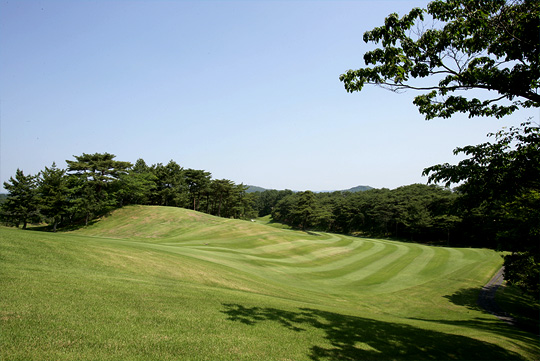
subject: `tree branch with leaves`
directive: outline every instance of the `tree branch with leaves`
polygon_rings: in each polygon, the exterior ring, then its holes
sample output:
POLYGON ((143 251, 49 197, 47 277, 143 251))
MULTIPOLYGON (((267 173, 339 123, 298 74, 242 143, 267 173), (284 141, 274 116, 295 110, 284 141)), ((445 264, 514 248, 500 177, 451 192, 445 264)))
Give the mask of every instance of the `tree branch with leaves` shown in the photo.
POLYGON ((366 43, 371 42, 383 45, 364 54, 364 61, 367 67, 348 71, 339 77, 349 93, 363 90, 365 84, 375 85, 397 92, 412 90, 425 92, 415 97, 413 102, 427 119, 451 117, 454 113, 466 113, 469 117, 482 116, 493 116, 500 118, 522 108, 540 107, 539 83, 540 73, 539 60, 540 40, 540 2, 528 0, 451 0, 447 1, 437 0, 428 4, 427 9, 415 8, 401 18, 395 13, 386 17, 384 25, 364 33, 363 39, 366 43), (479 90, 479 97, 466 96, 462 94, 473 89, 479 90))
POLYGON ((467 217, 473 213, 477 220, 482 219, 482 222, 474 222, 484 238, 488 238, 491 231, 497 245, 491 245, 501 250, 513 253, 505 257, 505 278, 510 282, 520 287, 527 293, 536 298, 540 297, 540 127, 526 123, 519 127, 513 127, 488 135, 495 138, 495 142, 486 142, 479 145, 456 148, 454 154, 462 153, 468 157, 453 166, 447 163, 433 166, 424 169, 423 175, 428 176, 429 183, 442 183, 447 186, 458 184, 457 189, 467 217))

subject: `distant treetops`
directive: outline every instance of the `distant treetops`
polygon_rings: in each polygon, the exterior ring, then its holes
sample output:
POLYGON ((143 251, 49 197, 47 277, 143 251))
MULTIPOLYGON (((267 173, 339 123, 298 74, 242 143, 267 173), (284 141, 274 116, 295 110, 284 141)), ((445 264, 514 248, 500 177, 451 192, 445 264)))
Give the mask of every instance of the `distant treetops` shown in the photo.
POLYGON ((35 175, 26 175, 19 168, 14 176, 4 183, 4 187, 9 193, 1 208, 1 217, 5 223, 26 228, 27 223, 45 221, 55 230, 60 225, 88 224, 91 220, 104 215, 116 208, 129 204, 140 204, 184 207, 224 217, 245 218, 253 216, 254 212, 250 204, 250 197, 245 194, 245 185, 238 185, 227 179, 211 179, 211 174, 203 170, 185 169, 172 160, 165 165, 160 163, 149 166, 140 158, 134 165, 129 162, 115 160, 115 155, 107 153, 84 154, 75 156, 75 160, 66 160, 67 169, 58 169, 55 163, 35 175))

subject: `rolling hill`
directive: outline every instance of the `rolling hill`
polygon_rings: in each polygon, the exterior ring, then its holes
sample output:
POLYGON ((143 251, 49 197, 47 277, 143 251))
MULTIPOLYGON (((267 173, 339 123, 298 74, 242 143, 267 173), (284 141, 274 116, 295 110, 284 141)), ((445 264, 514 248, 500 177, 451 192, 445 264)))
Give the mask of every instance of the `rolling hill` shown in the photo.
MULTIPOLYGON (((358 186, 343 190, 340 190, 340 192, 356 192, 365 191, 371 189, 373 189, 373 187, 362 185, 358 186)), ((270 189, 263 188, 258 186, 248 185, 247 187, 246 193, 263 192, 270 189)), ((336 192, 333 190, 329 190, 331 191, 319 191, 319 193, 328 192, 336 192)))
POLYGON ((57 234, 0 228, 1 344, 0 359, 110 360, 115 359, 278 360, 434 359, 538 359, 540 348, 534 335, 516 329, 478 308, 476 298, 480 289, 503 263, 500 256, 492 250, 447 248, 321 233, 307 233, 270 227, 263 223, 220 218, 184 209, 168 207, 130 206, 116 211, 110 216, 84 229, 57 234))

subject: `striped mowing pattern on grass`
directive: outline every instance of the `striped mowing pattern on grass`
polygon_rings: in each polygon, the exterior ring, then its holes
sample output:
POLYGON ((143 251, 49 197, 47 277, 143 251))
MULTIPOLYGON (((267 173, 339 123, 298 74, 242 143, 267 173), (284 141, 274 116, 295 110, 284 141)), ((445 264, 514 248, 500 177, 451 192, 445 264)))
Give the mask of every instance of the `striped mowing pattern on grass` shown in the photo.
POLYGON ((445 248, 375 239, 366 239, 333 234, 317 233, 301 233, 288 230, 281 230, 250 222, 218 218, 184 209, 147 207, 126 207, 96 225, 76 233, 113 238, 137 240, 151 248, 182 254, 247 272, 277 282, 290 283, 291 278, 296 278, 298 287, 315 290, 323 286, 327 289, 353 289, 360 293, 393 292, 415 286, 457 271, 469 264, 485 258, 490 251, 482 250, 445 248), (152 222, 159 225, 158 230, 151 226, 152 222), (156 240, 156 234, 160 234, 160 238, 156 240))
POLYGON ((540 359, 537 338, 513 329, 476 307, 475 290, 482 286, 501 265, 501 257, 494 251, 444 248, 320 233, 306 233, 270 227, 261 223, 224 219, 178 208, 160 207, 125 207, 92 226, 72 232, 56 233, 25 231, 0 227, 0 360, 52 359, 59 360, 150 360, 250 360, 457 359, 540 359))

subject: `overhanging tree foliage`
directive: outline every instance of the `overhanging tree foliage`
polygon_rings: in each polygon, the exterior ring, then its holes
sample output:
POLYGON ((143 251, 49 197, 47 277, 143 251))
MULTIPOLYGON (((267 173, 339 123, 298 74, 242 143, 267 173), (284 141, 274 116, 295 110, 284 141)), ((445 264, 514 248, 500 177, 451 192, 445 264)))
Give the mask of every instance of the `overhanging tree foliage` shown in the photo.
POLYGON ((429 182, 441 182, 447 185, 460 184, 458 188, 464 217, 472 220, 482 237, 493 240, 500 250, 513 252, 511 256, 505 256, 505 279, 519 286, 528 293, 538 298, 540 290, 540 128, 526 123, 520 128, 513 127, 489 135, 495 138, 495 142, 487 142, 479 145, 457 148, 453 154, 462 153, 469 157, 455 165, 445 164, 432 166, 423 170, 429 182))
POLYGON ((410 89, 424 92, 415 97, 414 103, 427 120, 438 117, 447 118, 459 112, 473 116, 494 116, 499 118, 509 114, 520 108, 540 107, 539 85, 540 71, 539 62, 540 38, 540 0, 436 0, 428 4, 427 9, 416 8, 401 18, 395 13, 386 17, 384 25, 364 33, 363 41, 378 43, 383 47, 364 53, 365 68, 348 71, 339 77, 348 92, 360 91, 367 84, 374 84, 398 92, 410 89), (473 88, 479 91, 471 95, 473 88))

